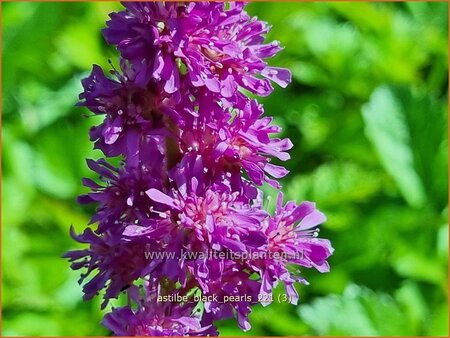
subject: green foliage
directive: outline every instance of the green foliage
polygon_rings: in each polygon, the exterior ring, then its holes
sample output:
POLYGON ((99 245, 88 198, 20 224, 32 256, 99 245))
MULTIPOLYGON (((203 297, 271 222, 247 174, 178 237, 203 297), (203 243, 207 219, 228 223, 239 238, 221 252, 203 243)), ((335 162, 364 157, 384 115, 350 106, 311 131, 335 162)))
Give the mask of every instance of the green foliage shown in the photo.
MULTIPOLYGON (((314 300, 311 305, 306 305, 299 308, 299 312, 304 321, 312 327, 317 334, 338 335, 360 335, 367 336, 400 335, 411 335, 415 334, 413 320, 390 295, 380 293, 376 293, 368 289, 364 289, 354 285, 349 285, 345 290, 342 295, 334 295, 314 300)), ((414 297, 421 297, 417 294, 407 295, 406 301, 414 301, 414 297)), ((423 312, 423 301, 419 300, 419 308, 413 308, 417 312, 423 312)))
MULTIPOLYGON (((273 29, 268 38, 280 40, 286 49, 270 63, 291 68, 294 81, 286 90, 279 89, 263 100, 267 114, 273 115, 293 142, 292 159, 286 163, 291 172, 283 183, 286 196, 297 201, 313 200, 329 219, 319 235, 331 239, 336 251, 330 262, 331 273, 302 270, 311 285, 298 287, 300 302, 298 307, 276 302, 265 308, 257 306, 251 315, 253 329, 245 335, 448 335, 448 183, 447 6, 446 2, 374 3, 250 3, 249 12, 273 24, 273 29)), ((88 128, 99 121, 95 118, 84 118, 85 111, 74 106, 81 87, 79 82, 94 62, 107 67, 107 59, 116 55, 104 42, 100 33, 109 12, 121 7, 118 3, 4 3, 2 14, 3 47, 2 144, 2 277, 3 335, 104 335, 108 333, 99 325, 102 316, 98 300, 83 303, 77 275, 60 256, 75 245, 67 233, 71 223, 79 231, 87 223, 93 208, 76 206, 75 196, 86 191, 81 185, 81 177, 92 177, 85 163, 85 157, 99 158, 88 139, 88 128)), ((242 334, 234 322, 220 322, 220 332, 224 335, 242 334)), ((265 187, 268 194, 275 197, 275 190, 265 187)), ((285 292, 280 285, 277 294, 285 292)))

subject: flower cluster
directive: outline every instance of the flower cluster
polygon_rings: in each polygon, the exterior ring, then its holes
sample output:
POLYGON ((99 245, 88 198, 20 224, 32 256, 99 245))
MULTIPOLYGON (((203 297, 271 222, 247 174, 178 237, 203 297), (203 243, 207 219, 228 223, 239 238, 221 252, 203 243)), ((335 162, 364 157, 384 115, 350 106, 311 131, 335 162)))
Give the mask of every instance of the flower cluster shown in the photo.
POLYGON ((91 129, 90 138, 106 157, 122 157, 119 168, 104 159, 88 161, 88 167, 101 177, 99 182, 83 179, 90 192, 78 198, 80 203, 95 203, 97 208, 88 228, 81 234, 70 233, 75 240, 86 245, 86 249, 69 251, 66 255, 73 269, 84 269, 80 279, 86 300, 102 293, 104 307, 123 292, 127 294, 128 306, 112 309, 102 323, 116 335, 160 336, 216 335, 215 320, 235 317, 243 330, 250 330, 249 313, 255 304, 269 305, 273 288, 281 281, 290 301, 295 305, 298 300, 295 283, 307 283, 299 273, 298 267, 313 267, 322 272, 328 271, 327 258, 334 252, 329 241, 317 237, 317 228, 326 218, 311 202, 283 204, 283 195, 279 193, 275 214, 264 211, 261 187, 265 182, 280 190, 279 180, 289 172, 284 167, 271 163, 272 157, 284 161, 289 159, 290 140, 275 137, 282 130, 269 117, 265 117, 262 105, 244 95, 246 91, 259 96, 270 95, 273 82, 285 88, 291 80, 290 72, 286 69, 268 66, 266 60, 282 50, 278 42, 264 43, 268 25, 249 16, 240 2, 126 2, 124 11, 111 14, 103 33, 105 40, 120 52, 120 66, 111 70, 107 77, 101 67, 94 65, 92 72, 82 83, 84 88, 79 105, 87 107, 93 114, 104 116, 103 122, 91 129), (187 257, 179 252, 212 253, 236 253, 219 258, 201 254, 187 257))

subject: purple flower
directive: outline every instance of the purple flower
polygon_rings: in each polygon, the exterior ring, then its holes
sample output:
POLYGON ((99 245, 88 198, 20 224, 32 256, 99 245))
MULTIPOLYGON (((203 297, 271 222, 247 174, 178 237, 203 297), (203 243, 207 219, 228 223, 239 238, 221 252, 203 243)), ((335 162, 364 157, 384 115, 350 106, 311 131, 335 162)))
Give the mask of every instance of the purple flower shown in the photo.
POLYGON ((298 295, 293 285, 296 281, 307 284, 307 281, 298 275, 294 275, 288 271, 287 265, 292 264, 308 268, 313 267, 322 272, 329 272, 329 266, 327 260, 332 254, 334 250, 328 240, 317 237, 319 231, 317 227, 326 220, 325 216, 315 208, 315 204, 310 202, 304 202, 299 205, 292 201, 287 202, 283 207, 283 196, 281 192, 278 197, 275 215, 267 219, 263 226, 268 239, 268 252, 272 258, 254 263, 254 267, 259 270, 262 278, 261 294, 263 299, 270 299, 270 297, 263 296, 271 293, 273 287, 277 284, 278 280, 284 281, 285 285, 286 293, 293 304, 297 304, 298 299, 298 295))
MULTIPOLYGON (((264 252, 267 246, 267 238, 262 232, 261 223, 268 217, 267 213, 257 207, 253 207, 236 192, 232 193, 225 187, 214 191, 209 189, 204 191, 201 177, 191 177, 190 173, 185 175, 173 176, 174 187, 166 194, 156 189, 149 189, 146 193, 152 201, 161 204, 161 210, 165 210, 180 229, 186 233, 186 241, 183 246, 183 251, 191 253, 203 253, 207 255, 211 252, 226 254, 231 252, 239 254, 247 253, 264 252)), ((203 296, 211 300, 204 301, 205 317, 214 320, 232 317, 235 312, 240 326, 245 332, 251 328, 248 319, 251 306, 257 302, 260 283, 250 279, 251 272, 243 272, 248 267, 238 259, 218 258, 211 258, 183 259, 179 261, 180 267, 186 269, 196 280, 203 296)))
POLYGON ((145 191, 153 187, 161 187, 161 180, 154 166, 149 167, 141 165, 137 168, 125 168, 117 169, 109 164, 104 160, 92 161, 94 160, 87 160, 88 166, 94 171, 99 174, 106 184, 105 187, 88 178, 83 179, 83 184, 93 190, 86 195, 82 195, 77 199, 80 204, 97 203, 98 207, 96 213, 90 220, 90 224, 99 222, 99 226, 97 231, 101 233, 121 225, 124 222, 133 222, 137 221, 144 223, 148 221, 150 214, 150 206, 145 191))
POLYGON ((76 235, 72 227, 71 230, 71 235, 77 242, 89 244, 89 249, 77 250, 70 251, 63 256, 72 262, 71 267, 75 270, 84 268, 87 270, 81 276, 79 283, 83 283, 87 277, 94 273, 96 275, 83 285, 84 299, 90 299, 99 293, 102 289, 106 288, 102 307, 106 306, 110 298, 116 298, 120 292, 132 286, 137 279, 148 274, 148 263, 145 258, 144 251, 149 243, 121 239, 114 235, 106 234, 101 236, 97 235, 88 227, 81 235, 76 235))
POLYGON ((276 134, 280 132, 281 128, 271 125, 272 118, 268 117, 261 118, 263 112, 262 105, 260 105, 254 100, 246 103, 242 109, 236 109, 232 117, 232 121, 228 126, 223 119, 221 126, 217 128, 218 138, 213 151, 213 160, 220 158, 226 162, 226 166, 233 167, 235 166, 244 168, 252 181, 258 185, 262 185, 264 180, 276 188, 280 187, 277 181, 270 178, 268 175, 278 179, 283 177, 289 172, 281 166, 270 164, 270 155, 284 161, 290 158, 287 152, 293 145, 289 139, 270 138, 271 134, 276 134))
POLYGON ((248 270, 246 265, 232 260, 211 258, 213 259, 197 260, 186 264, 187 268, 192 272, 202 291, 202 295, 207 299, 204 303, 204 318, 212 321, 229 318, 236 316, 239 325, 242 330, 247 331, 251 328, 248 317, 251 311, 251 306, 258 304, 258 294, 261 286, 260 281, 252 280, 251 277, 252 272, 248 270))
POLYGON ((102 31, 107 42, 116 45, 122 56, 135 66, 140 77, 150 81, 162 82, 166 93, 175 93, 180 87, 180 82, 185 78, 194 87, 206 86, 209 90, 226 98, 235 96, 239 87, 261 96, 266 96, 273 90, 270 80, 284 87, 291 81, 291 74, 287 69, 268 66, 264 59, 272 57, 281 50, 278 42, 264 44, 264 36, 270 28, 263 22, 250 18, 243 8, 244 4, 232 2, 228 4, 229 9, 225 9, 225 3, 207 2, 176 3, 170 2, 125 2, 126 11, 111 14, 111 20, 107 22, 108 27, 102 31), (179 74, 183 68, 186 75, 179 74))
POLYGON ((104 317, 103 324, 115 334, 113 335, 122 336, 198 336, 217 335, 217 332, 210 326, 203 327, 200 318, 192 317, 181 313, 177 316, 173 314, 168 315, 162 311, 159 312, 155 311, 153 303, 148 305, 140 307, 135 312, 129 307, 116 308, 104 317))
POLYGON ((82 81, 84 92, 80 94, 81 101, 78 105, 88 107, 95 115, 105 115, 104 121, 99 125, 91 129, 90 134, 91 140, 95 142, 95 148, 101 149, 107 157, 122 155, 132 157, 136 155, 146 138, 156 135, 168 135, 167 125, 176 119, 171 108, 176 98, 172 95, 168 95, 155 85, 142 86, 134 70, 122 60, 121 65, 123 73, 113 70, 112 72, 116 79, 107 78, 100 66, 94 65, 91 74, 82 81))
POLYGON ((133 310, 128 306, 117 308, 104 317, 103 324, 117 336, 197 336, 218 335, 216 330, 212 323, 202 319, 200 315, 194 311, 194 304, 181 304, 168 301, 163 301, 163 296, 174 296, 179 295, 179 297, 187 296, 181 292, 166 292, 160 288, 151 290, 146 299, 138 299, 139 306, 137 310, 133 310), (157 300, 159 295, 162 300, 157 300))
POLYGON ((193 251, 216 250, 229 250, 239 252, 243 252, 258 248, 266 243, 266 239, 259 226, 266 215, 263 211, 238 201, 237 202, 238 193, 224 192, 208 190, 201 194, 197 194, 198 184, 197 179, 193 177, 189 189, 182 185, 179 190, 171 189, 172 197, 156 189, 150 189, 145 192, 152 201, 170 208, 172 220, 181 228, 190 232, 186 249, 193 251))
MULTIPOLYGON (((277 188, 281 188, 278 182, 269 176, 279 179, 283 177, 289 172, 282 167, 270 163, 272 156, 284 161, 290 158, 287 152, 292 146, 291 140, 287 139, 271 138, 272 134, 279 134, 282 129, 271 124, 273 118, 267 117, 261 117, 263 113, 262 105, 258 104, 256 100, 248 100, 232 110, 223 110, 222 114, 215 114, 221 117, 211 121, 208 117, 212 114, 204 115, 199 111, 199 117, 192 119, 184 119, 185 123, 178 131, 181 152, 195 158, 200 153, 203 164, 212 180, 223 180, 225 176, 229 178, 234 190, 238 190, 242 183, 241 169, 245 170, 252 181, 259 186, 266 182, 277 188)), ((214 112, 220 108, 213 106, 208 112, 214 112)))
POLYGON ((107 43, 116 45, 120 53, 120 71, 112 70, 112 78, 106 76, 98 65, 84 81, 80 104, 96 115, 104 115, 104 120, 90 131, 91 139, 107 158, 119 156, 119 164, 113 166, 107 159, 87 160, 88 167, 100 178, 99 182, 85 178, 82 183, 91 190, 78 198, 80 204, 93 203, 97 207, 88 227, 79 236, 71 229, 73 240, 86 245, 85 249, 68 251, 65 255, 74 270, 83 269, 79 283, 83 284, 84 300, 103 293, 102 308, 122 293, 127 293, 128 305, 114 309, 104 317, 103 324, 116 335, 159 336, 216 335, 214 321, 235 317, 242 331, 250 330, 249 316, 252 306, 260 302, 267 306, 274 287, 281 281, 291 302, 296 304, 298 299, 295 282, 308 283, 291 266, 329 271, 327 260, 334 250, 328 240, 317 238, 317 226, 326 220, 310 201, 298 205, 291 201, 283 205, 280 192, 275 215, 270 215, 263 207, 263 192, 258 188, 266 182, 276 189, 281 187, 278 180, 289 172, 283 167, 271 163, 273 158, 283 161, 290 159, 291 140, 275 137, 282 132, 264 112, 262 105, 244 95, 242 88, 263 97, 272 91, 271 80, 284 87, 290 82, 290 72, 286 69, 268 66, 265 60, 281 50, 278 43, 263 44, 268 25, 248 16, 242 3, 192 2, 126 2, 124 11, 112 14, 104 33, 107 43))

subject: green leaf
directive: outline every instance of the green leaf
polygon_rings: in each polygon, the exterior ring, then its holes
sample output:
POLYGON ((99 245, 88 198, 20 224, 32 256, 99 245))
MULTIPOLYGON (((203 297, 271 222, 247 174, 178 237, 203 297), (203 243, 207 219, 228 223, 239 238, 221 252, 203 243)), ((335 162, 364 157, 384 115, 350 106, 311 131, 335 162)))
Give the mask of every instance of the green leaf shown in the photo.
POLYGON ((393 258, 393 266, 397 273, 402 276, 433 283, 443 286, 447 283, 446 278, 446 271, 445 266, 438 261, 427 256, 423 252, 418 252, 415 248, 399 247, 393 258))
POLYGON ((437 238, 437 254, 442 260, 447 261, 448 261, 449 249, 449 229, 448 224, 445 224, 440 227, 438 231, 437 238))
POLYGON ((389 295, 381 293, 376 293, 368 289, 353 285, 349 285, 342 295, 332 295, 317 299, 310 305, 299 305, 299 311, 300 317, 309 325, 313 328, 314 332, 320 335, 340 335, 359 336, 394 335, 408 335, 415 334, 407 324, 410 318, 406 318, 398 305, 389 295))
MULTIPOLYGON (((65 117, 75 110, 74 107, 78 100, 78 95, 82 90, 80 80, 85 74, 75 76, 64 84, 64 85, 56 91, 52 91, 37 85, 33 82, 28 82, 28 85, 21 89, 19 93, 20 99, 20 109, 24 126, 26 130, 32 133, 36 132, 50 125, 59 119, 65 117), (38 86, 40 91, 39 95, 39 99, 35 102, 26 99, 29 94, 31 88, 38 86)), ((81 109, 76 109, 76 115, 81 116, 81 109)))
POLYGON ((449 337, 449 310, 448 303, 446 302, 435 310, 431 317, 430 325, 426 334, 430 336, 436 336, 449 337))
POLYGON ((399 289, 395 293, 395 298, 401 306, 407 317, 411 319, 409 324, 412 326, 413 332, 422 332, 422 327, 425 319, 429 314, 429 310, 427 304, 423 295, 417 283, 410 281, 408 281, 399 289))
POLYGON ((363 116, 365 123, 367 136, 376 149, 382 163, 386 170, 395 180, 403 196, 410 205, 416 207, 423 206, 426 200, 425 190, 419 175, 414 166, 414 156, 411 144, 411 136, 410 129, 402 103, 390 87, 382 86, 375 90, 370 99, 369 103, 363 107, 363 116))
POLYGON ((382 186, 382 177, 379 171, 368 168, 349 161, 338 161, 325 164, 319 167, 310 175, 298 176, 285 188, 287 198, 299 201, 306 199, 310 199, 316 201, 319 205, 326 206, 332 205, 337 206, 350 202, 364 201, 377 193, 382 186))

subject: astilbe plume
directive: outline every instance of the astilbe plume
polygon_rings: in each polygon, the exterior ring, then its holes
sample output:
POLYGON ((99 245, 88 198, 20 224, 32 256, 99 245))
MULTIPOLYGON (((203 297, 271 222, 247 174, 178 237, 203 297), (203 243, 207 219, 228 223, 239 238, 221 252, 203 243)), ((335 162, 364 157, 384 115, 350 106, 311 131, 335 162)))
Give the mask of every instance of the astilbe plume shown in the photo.
POLYGON ((217 335, 213 321, 235 317, 243 330, 250 330, 249 315, 253 304, 270 304, 273 289, 281 280, 290 302, 297 305, 298 297, 294 283, 308 283, 292 266, 314 268, 324 273, 329 270, 327 258, 334 252, 328 240, 317 238, 317 227, 326 220, 310 201, 300 204, 290 201, 283 205, 283 194, 279 193, 274 216, 264 210, 261 187, 265 182, 280 190, 278 180, 289 172, 284 168, 270 163, 273 157, 282 161, 289 160, 290 139, 274 138, 282 130, 264 115, 262 104, 243 95, 244 89, 258 96, 266 96, 273 90, 272 81, 284 88, 290 81, 290 72, 286 69, 268 66, 266 60, 282 50, 278 42, 264 44, 264 36, 269 30, 268 24, 248 16, 242 3, 200 2, 125 2, 123 12, 112 13, 103 34, 108 43, 116 46, 120 53, 119 68, 110 70, 111 76, 106 76, 101 67, 94 65, 92 72, 82 83, 84 89, 79 105, 87 107, 93 114, 105 116, 103 122, 91 129, 90 138, 106 157, 121 156, 122 161, 118 169, 104 159, 88 161, 88 167, 100 176, 101 182, 84 179, 84 185, 92 190, 78 199, 80 203, 95 203, 97 208, 88 228, 81 234, 70 233, 75 240, 88 245, 86 249, 69 251, 66 255, 73 269, 84 269, 80 280, 86 300, 103 291, 103 307, 122 293, 127 293, 128 305, 114 309, 104 317, 103 324, 117 335, 158 336, 217 335))

